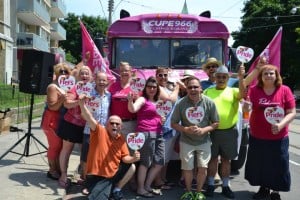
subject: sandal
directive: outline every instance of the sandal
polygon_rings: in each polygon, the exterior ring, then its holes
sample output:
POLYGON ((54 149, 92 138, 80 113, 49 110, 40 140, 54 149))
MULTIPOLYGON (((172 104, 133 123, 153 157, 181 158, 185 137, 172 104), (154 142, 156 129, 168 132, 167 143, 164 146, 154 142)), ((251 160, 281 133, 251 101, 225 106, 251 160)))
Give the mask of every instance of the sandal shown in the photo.
POLYGON ((60 175, 59 174, 55 172, 51 173, 49 170, 47 173, 47 177, 53 180, 59 180, 60 175))
POLYGON ((165 183, 160 185, 154 186, 155 189, 168 190, 172 189, 172 187, 171 186, 166 184, 167 183, 165 183))
POLYGON ((84 186, 86 183, 87 182, 83 179, 78 179, 76 183, 79 185, 80 185, 84 186))
POLYGON ((154 195, 149 192, 146 192, 142 194, 137 193, 137 197, 138 196, 145 198, 154 198, 154 195))
POLYGON ((162 195, 161 189, 152 189, 149 191, 148 192, 153 194, 156 195, 162 195))
POLYGON ((65 189, 67 189, 70 185, 70 181, 67 179, 66 181, 59 179, 58 182, 59 186, 65 189))

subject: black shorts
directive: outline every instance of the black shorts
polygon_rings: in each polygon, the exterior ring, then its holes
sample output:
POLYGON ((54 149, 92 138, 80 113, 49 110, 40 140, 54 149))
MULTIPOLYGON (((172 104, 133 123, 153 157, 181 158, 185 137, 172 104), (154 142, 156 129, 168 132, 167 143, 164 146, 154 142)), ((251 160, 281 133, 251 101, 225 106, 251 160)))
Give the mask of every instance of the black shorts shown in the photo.
POLYGON ((64 140, 67 141, 74 143, 80 143, 81 145, 83 138, 83 134, 84 126, 78 126, 74 124, 68 122, 64 120, 62 122, 60 131, 58 132, 58 136, 64 140))
POLYGON ((90 140, 90 134, 83 134, 83 140, 81 150, 80 160, 84 162, 87 162, 87 157, 89 148, 90 140))
POLYGON ((87 187, 90 192, 89 199, 97 200, 100 199, 109 199, 110 194, 111 192, 112 186, 120 181, 125 175, 131 166, 133 164, 128 164, 121 162, 119 166, 119 168, 116 174, 111 178, 107 178, 99 176, 91 175, 87 175, 87 180, 86 178, 87 186, 87 187))
POLYGON ((211 132, 210 136, 212 144, 211 147, 211 156, 212 158, 216 158, 220 155, 222 157, 232 160, 238 155, 237 148, 237 143, 238 133, 235 125, 233 128, 225 129, 217 129, 211 132))

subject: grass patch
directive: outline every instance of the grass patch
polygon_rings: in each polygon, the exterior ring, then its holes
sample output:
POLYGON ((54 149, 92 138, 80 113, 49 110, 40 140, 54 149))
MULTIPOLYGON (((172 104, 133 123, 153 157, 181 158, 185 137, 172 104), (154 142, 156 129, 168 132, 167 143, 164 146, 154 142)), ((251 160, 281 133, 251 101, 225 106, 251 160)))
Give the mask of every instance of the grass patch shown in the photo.
MULTIPOLYGON (((18 86, 14 86, 2 84, 0 84, 0 110, 4 110, 8 108, 13 108, 22 107, 30 105, 31 98, 31 94, 24 93, 19 91, 19 87, 18 86)), ((44 102, 46 97, 46 95, 34 95, 34 104, 44 102)))

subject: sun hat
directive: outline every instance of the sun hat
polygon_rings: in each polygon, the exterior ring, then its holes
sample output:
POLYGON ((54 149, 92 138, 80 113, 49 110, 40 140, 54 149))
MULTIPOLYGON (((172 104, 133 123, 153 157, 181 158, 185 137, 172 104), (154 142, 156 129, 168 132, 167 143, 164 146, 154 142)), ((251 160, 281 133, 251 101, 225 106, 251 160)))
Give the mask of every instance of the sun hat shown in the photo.
POLYGON ((210 64, 217 65, 219 67, 221 64, 216 58, 212 57, 208 58, 207 58, 206 62, 202 67, 202 69, 206 69, 208 67, 206 66, 212 65, 210 64))
POLYGON ((219 66, 216 70, 215 74, 220 74, 220 73, 229 75, 228 68, 226 66, 222 65, 223 66, 219 66))
POLYGON ((183 80, 189 77, 194 76, 195 76, 194 72, 191 70, 184 70, 183 77, 180 79, 183 80))

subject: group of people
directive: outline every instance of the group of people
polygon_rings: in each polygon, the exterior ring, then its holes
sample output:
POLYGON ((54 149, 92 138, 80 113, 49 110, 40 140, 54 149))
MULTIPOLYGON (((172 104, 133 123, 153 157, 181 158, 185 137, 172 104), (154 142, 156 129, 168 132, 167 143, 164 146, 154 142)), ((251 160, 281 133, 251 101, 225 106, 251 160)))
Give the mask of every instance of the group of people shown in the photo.
POLYGON ((207 73, 208 80, 201 80, 193 75, 192 71, 186 71, 185 76, 173 83, 173 87, 168 87, 170 69, 158 66, 154 76, 147 78, 144 88, 140 93, 133 91, 130 85, 132 77, 132 68, 128 62, 121 62, 119 67, 120 79, 109 85, 106 74, 102 72, 97 72, 94 79, 89 67, 85 66, 80 67, 78 73, 78 81, 85 83, 94 81, 94 90, 89 94, 77 94, 75 86, 66 92, 60 89, 57 81, 60 75, 68 75, 72 72, 65 63, 57 64, 54 69, 56 79, 47 87, 47 105, 43 116, 42 127, 47 137, 49 146, 47 155, 49 164, 48 177, 59 181, 60 186, 68 187, 67 171, 69 158, 75 143, 83 144, 80 158, 83 171, 82 176, 86 187, 83 191, 91 199, 122 199, 124 196, 121 190, 127 182, 136 183, 136 194, 145 198, 152 198, 159 194, 155 188, 169 189, 173 186, 169 183, 166 176, 167 166, 173 152, 175 141, 179 136, 179 157, 181 161, 182 177, 185 183, 186 190, 182 196, 181 200, 204 200, 206 196, 213 197, 215 188, 214 181, 220 165, 220 175, 222 182, 222 194, 226 197, 231 199, 235 198, 234 192, 230 189, 230 163, 238 154, 237 127, 239 105, 243 104, 243 111, 251 112, 250 119, 250 133, 249 148, 245 170, 245 177, 251 185, 260 186, 259 191, 253 195, 253 199, 262 199, 270 196, 272 200, 281 199, 278 191, 289 191, 291 182, 289 173, 288 150, 288 125, 296 115, 295 102, 290 89, 282 84, 282 80, 277 67, 266 63, 264 57, 260 60, 258 66, 245 77, 245 67, 241 66, 238 74, 239 88, 228 87, 230 76, 227 67, 218 62, 216 58, 208 58, 202 69, 207 73), (126 141, 126 135, 135 132, 143 133, 145 137, 145 144, 138 150, 129 150, 126 141), (164 115, 157 112, 157 105, 159 101, 170 101, 172 106, 170 112, 164 115), (96 96, 101 99, 99 108, 92 111, 87 108, 86 101, 96 96), (249 87, 248 94, 244 91, 256 77, 258 81, 256 85, 249 87), (196 192, 192 193, 192 182, 195 178, 197 185, 196 192), (207 183, 205 193, 202 186, 207 183))

